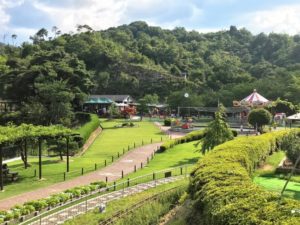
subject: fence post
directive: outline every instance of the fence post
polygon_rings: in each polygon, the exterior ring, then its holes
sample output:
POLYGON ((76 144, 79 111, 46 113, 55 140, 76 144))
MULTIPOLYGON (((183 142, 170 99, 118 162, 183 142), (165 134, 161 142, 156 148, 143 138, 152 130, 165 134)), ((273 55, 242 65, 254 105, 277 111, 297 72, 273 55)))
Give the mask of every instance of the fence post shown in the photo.
POLYGON ((161 142, 163 138, 162 137, 161 135, 161 142))
POLYGON ((128 146, 128 152, 130 149, 129 144, 128 146))
POLYGON ((84 172, 84 168, 82 168, 81 173, 83 176, 84 172))
POLYGON ((136 169, 136 164, 134 167, 134 172, 136 172, 137 168, 136 169))
POLYGON ((114 180, 114 191, 116 191, 116 182, 114 180))
POLYGON ((183 169, 184 168, 180 167, 180 175, 184 174, 183 173, 183 169))
POLYGON ((131 186, 130 185, 130 178, 127 178, 127 187, 131 186))
POLYGON ((151 139, 151 145, 153 142, 152 137, 151 139))
POLYGON ((114 156, 112 156, 112 163, 114 160, 114 156))
POLYGON ((143 167, 143 162, 141 162, 141 170, 143 167))
POLYGON ((149 162, 149 157, 147 157, 147 165, 149 162))
POLYGON ((124 177, 124 171, 122 169, 121 176, 123 179, 124 177))
POLYGON ((105 179, 106 183, 108 183, 108 179, 107 175, 105 179))
POLYGON ((35 178, 37 174, 37 170, 35 169, 34 169, 34 176, 35 178))
POLYGON ((106 159, 104 165, 105 163, 105 168, 107 165, 107 161, 106 159))
POLYGON ((85 201, 85 207, 86 205, 85 209, 86 207, 86 213, 88 211, 87 202, 87 195, 85 201))
POLYGON ((118 151, 118 159, 120 157, 120 153, 118 151))
POLYGON ((134 143, 134 149, 136 146, 135 141, 134 143))
POLYGON ((142 139, 142 145, 144 145, 144 141, 142 139))
POLYGON ((123 147, 123 156, 125 153, 125 149, 123 147))
POLYGON ((95 162, 95 170, 97 170, 97 164, 95 162))
POLYGON ((155 172, 153 172, 153 180, 155 180, 155 172))
POLYGON ((64 171, 63 176, 64 182, 66 179, 66 171, 65 173, 64 171))

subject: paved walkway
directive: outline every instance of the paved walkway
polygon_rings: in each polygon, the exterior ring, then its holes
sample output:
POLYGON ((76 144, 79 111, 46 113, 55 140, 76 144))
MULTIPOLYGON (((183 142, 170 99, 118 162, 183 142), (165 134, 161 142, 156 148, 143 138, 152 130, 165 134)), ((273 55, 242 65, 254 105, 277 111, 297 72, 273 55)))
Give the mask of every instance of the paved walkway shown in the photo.
POLYGON ((75 217, 81 214, 83 214, 90 210, 94 209, 100 205, 101 203, 106 205, 108 202, 116 200, 127 196, 136 194, 157 186, 177 181, 184 178, 182 177, 172 177, 160 179, 158 180, 136 185, 131 187, 126 188, 99 196, 95 198, 89 199, 80 203, 59 211, 44 218, 41 218, 34 222, 28 225, 40 225, 40 224, 44 225, 63 224, 67 220, 73 219, 75 217))
MULTIPOLYGON (((50 195, 54 194, 59 193, 67 189, 78 186, 86 185, 96 181, 102 180, 105 181, 106 177, 109 182, 115 180, 120 179, 122 175, 122 170, 124 175, 134 172, 134 167, 140 168, 142 162, 144 166, 147 162, 147 158, 151 159, 152 154, 154 153, 161 144, 162 143, 155 143, 153 144, 145 145, 134 149, 130 151, 121 157, 116 161, 108 166, 98 170, 76 178, 63 182, 54 184, 50 186, 21 194, 0 201, 0 210, 7 210, 16 205, 22 204, 28 201, 35 200, 48 197, 50 195)), ((173 138, 177 138, 186 134, 169 132, 171 133, 167 133, 173 138)), ((166 132, 167 128, 165 127, 160 127, 161 130, 166 132)))

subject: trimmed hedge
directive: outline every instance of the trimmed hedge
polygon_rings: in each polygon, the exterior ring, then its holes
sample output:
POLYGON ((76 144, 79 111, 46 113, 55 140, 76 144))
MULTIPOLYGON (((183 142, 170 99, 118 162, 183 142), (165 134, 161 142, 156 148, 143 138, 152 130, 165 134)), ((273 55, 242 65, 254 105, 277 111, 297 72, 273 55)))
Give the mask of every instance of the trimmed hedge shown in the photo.
POLYGON ((173 147, 174 146, 179 144, 193 141, 202 139, 205 135, 205 130, 199 130, 191 132, 186 135, 182 137, 171 140, 169 140, 163 143, 160 147, 159 152, 163 152, 168 149, 173 147))
POLYGON ((7 211, 0 211, 0 223, 4 221, 9 221, 13 219, 18 219, 22 216, 28 215, 36 211, 40 211, 49 207, 54 207, 59 205, 60 204, 65 203, 73 198, 77 198, 84 195, 88 194, 91 192, 101 188, 106 187, 106 183, 102 181, 98 181, 100 182, 95 182, 85 186, 79 187, 75 187, 71 189, 69 189, 61 193, 52 195, 50 197, 43 199, 31 201, 24 203, 22 206, 18 205, 12 208, 11 210, 7 211))
POLYGON ((82 139, 82 141, 79 141, 79 146, 82 147, 83 145, 88 139, 92 133, 93 132, 100 126, 100 121, 97 115, 95 114, 82 113, 81 112, 80 117, 85 117, 83 118, 89 122, 85 123, 84 125, 74 131, 77 131, 80 135, 82 139), (87 117, 91 118, 88 120, 87 117), (84 115, 86 116, 83 116, 84 115))
MULTIPOLYGON (((193 141, 202 139, 205 135, 206 134, 206 130, 195 130, 197 131, 193 131, 182 137, 171 140, 169 140, 163 143, 160 147, 159 152, 163 152, 168 149, 173 147, 176 145, 193 141)), ((235 137, 237 136, 237 132, 236 130, 232 130, 233 136, 235 137)))
MULTIPOLYGON (((201 221, 195 221, 196 224, 212 224, 216 225, 237 224, 256 224, 260 225, 283 224, 300 224, 300 213, 292 213, 292 210, 300 210, 300 202, 295 200, 285 198, 279 203, 279 194, 267 191, 253 183, 251 177, 254 170, 260 161, 265 160, 268 155, 280 148, 281 144, 286 136, 292 131, 289 130, 281 131, 264 134, 259 136, 241 137, 215 147, 214 150, 204 156, 197 164, 196 168, 191 175, 191 181, 189 191, 194 201, 194 211, 191 220, 195 217, 201 217, 201 221)), ((300 134, 300 130, 296 131, 300 134)))

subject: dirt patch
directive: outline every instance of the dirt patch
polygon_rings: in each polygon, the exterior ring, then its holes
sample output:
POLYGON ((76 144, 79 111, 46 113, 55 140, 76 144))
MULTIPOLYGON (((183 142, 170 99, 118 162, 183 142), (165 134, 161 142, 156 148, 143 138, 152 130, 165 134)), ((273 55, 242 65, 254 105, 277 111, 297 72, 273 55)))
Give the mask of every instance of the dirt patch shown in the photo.
POLYGON ((265 171, 271 171, 275 168, 271 165, 269 164, 265 164, 259 168, 260 170, 265 171))

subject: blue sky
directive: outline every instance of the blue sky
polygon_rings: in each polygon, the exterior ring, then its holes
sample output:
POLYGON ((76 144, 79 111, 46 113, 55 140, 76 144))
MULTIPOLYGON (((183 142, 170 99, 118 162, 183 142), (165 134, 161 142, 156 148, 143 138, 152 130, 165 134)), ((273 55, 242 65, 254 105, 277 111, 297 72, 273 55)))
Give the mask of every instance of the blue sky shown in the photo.
POLYGON ((75 31, 77 24, 89 24, 93 29, 98 30, 129 23, 138 20, 142 20, 151 25, 161 26, 165 28, 184 27, 188 30, 196 30, 200 32, 207 32, 228 29, 230 25, 234 25, 239 28, 244 27, 256 34, 262 32, 268 33, 275 32, 294 34, 300 33, 300 0, 0 0, 0 41, 11 42, 10 38, 13 33, 18 35, 17 43, 25 41, 39 29, 43 27, 51 31, 51 27, 56 26, 63 32, 68 32, 75 31))

